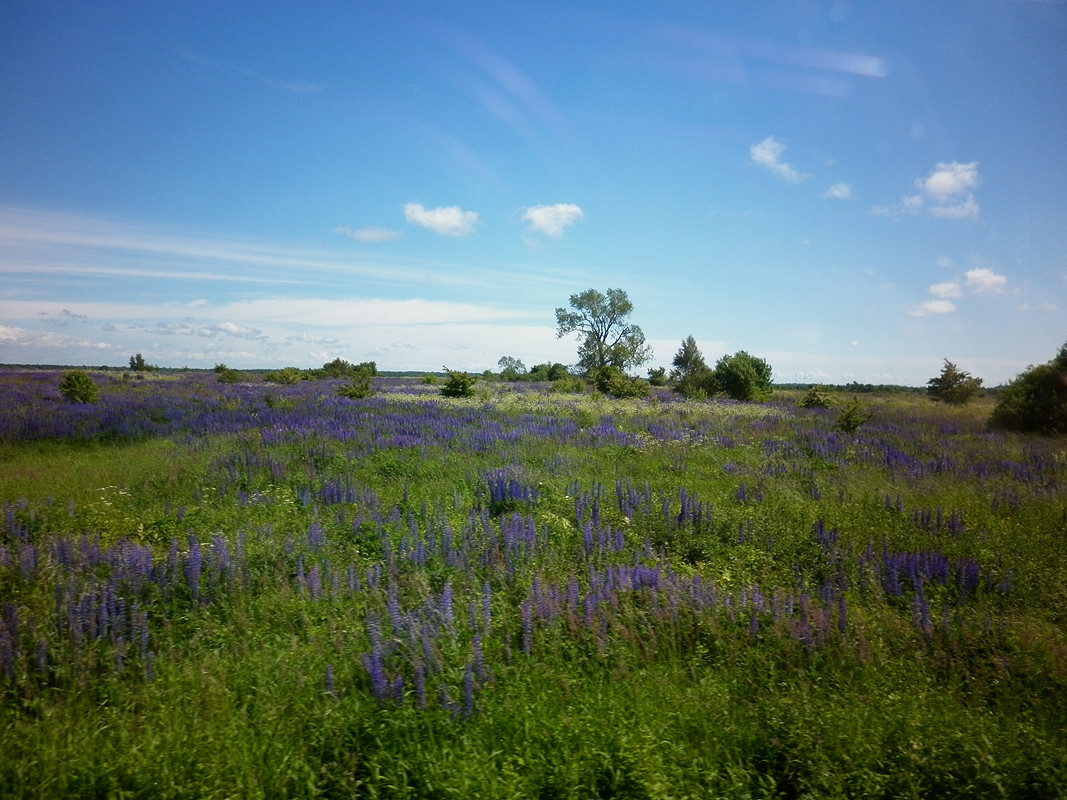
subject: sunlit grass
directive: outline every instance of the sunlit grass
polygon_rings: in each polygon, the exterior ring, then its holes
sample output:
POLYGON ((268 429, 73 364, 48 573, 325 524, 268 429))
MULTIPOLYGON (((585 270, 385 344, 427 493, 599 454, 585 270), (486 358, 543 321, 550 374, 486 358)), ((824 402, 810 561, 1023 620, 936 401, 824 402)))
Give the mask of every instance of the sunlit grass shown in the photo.
MULTIPOLYGON (((6 516, 0 546, 0 796, 731 797, 857 797, 1060 796, 1067 781, 1067 576, 1064 442, 986 433, 979 410, 943 408, 921 396, 865 397, 876 417, 852 437, 833 431, 834 411, 799 411, 789 396, 764 404, 615 400, 486 385, 480 397, 447 400, 426 392, 392 392, 356 402, 338 399, 331 384, 221 386, 197 379, 136 382, 132 405, 120 385, 106 387, 98 415, 126 409, 128 419, 86 442, 60 437, 3 444, 0 490, 6 516)), ((79 417, 82 432, 100 421, 79 417)))

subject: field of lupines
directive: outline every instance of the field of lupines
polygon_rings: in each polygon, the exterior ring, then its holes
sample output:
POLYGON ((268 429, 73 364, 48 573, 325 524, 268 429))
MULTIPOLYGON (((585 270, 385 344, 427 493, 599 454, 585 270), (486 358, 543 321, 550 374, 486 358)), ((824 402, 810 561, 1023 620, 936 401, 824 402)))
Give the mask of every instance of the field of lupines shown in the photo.
POLYGON ((415 380, 376 378, 374 397, 340 398, 337 381, 219 385, 215 374, 97 373, 101 402, 84 406, 60 400, 58 371, 5 370, 0 418, 0 797, 406 797, 412 798, 1067 797, 1067 441, 986 432, 989 403, 946 409, 918 395, 868 398, 875 417, 852 436, 834 430, 835 411, 800 409, 785 391, 769 403, 681 402, 667 393, 640 400, 550 394, 544 386, 483 384, 474 398, 450 400, 415 380))

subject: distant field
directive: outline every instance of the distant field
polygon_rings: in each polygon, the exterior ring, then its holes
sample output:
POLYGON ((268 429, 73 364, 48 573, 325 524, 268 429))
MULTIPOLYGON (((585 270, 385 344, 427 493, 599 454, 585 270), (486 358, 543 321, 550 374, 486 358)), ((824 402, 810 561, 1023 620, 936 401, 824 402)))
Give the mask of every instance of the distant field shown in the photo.
POLYGON ((474 398, 448 399, 416 378, 379 377, 363 401, 338 396, 339 380, 222 384, 209 372, 93 372, 101 402, 81 405, 61 400, 58 369, 0 369, 0 497, 4 514, 0 553, 0 797, 407 797, 411 798, 1066 797, 1067 788, 1067 441, 986 432, 990 399, 951 409, 909 392, 860 395, 873 418, 852 436, 834 429, 837 409, 797 409, 800 390, 778 391, 769 403, 685 402, 665 390, 642 401, 550 393, 546 384, 478 383, 474 398))

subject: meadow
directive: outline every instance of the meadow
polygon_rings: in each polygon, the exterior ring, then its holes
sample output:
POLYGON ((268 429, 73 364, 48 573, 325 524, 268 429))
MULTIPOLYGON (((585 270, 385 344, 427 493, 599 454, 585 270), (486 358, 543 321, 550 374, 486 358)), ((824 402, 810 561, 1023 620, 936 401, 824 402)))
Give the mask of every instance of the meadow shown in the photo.
POLYGON ((767 403, 681 400, 667 391, 632 400, 550 393, 545 385, 480 383, 474 397, 451 399, 415 379, 374 378, 375 395, 355 401, 338 395, 339 380, 221 384, 214 373, 94 373, 101 401, 81 405, 61 400, 59 370, 0 369, 0 505, 0 797, 55 798, 403 797, 408 798, 846 798, 1067 797, 1067 440, 988 432, 989 399, 953 409, 911 394, 864 396, 873 418, 850 435, 835 429, 835 409, 798 409, 799 394, 780 391, 767 403))

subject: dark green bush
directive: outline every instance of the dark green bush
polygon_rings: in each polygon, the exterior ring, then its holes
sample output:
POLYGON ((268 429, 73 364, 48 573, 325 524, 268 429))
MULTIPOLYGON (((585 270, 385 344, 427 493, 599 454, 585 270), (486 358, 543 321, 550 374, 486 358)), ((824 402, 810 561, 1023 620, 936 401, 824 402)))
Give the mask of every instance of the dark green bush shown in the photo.
POLYGON ((714 370, 715 387, 733 399, 743 401, 760 401, 768 399, 772 392, 772 371, 770 365, 765 360, 751 355, 744 351, 740 351, 731 355, 726 355, 719 359, 714 370))
POLYGON ((1043 365, 1032 366, 1018 376, 1002 391, 989 421, 990 427, 995 429, 1046 434, 1067 434, 1067 342, 1058 351, 1055 358, 1043 365))
POLYGON ((850 435, 855 434, 861 426, 873 418, 874 413, 868 409, 859 401, 858 397, 853 396, 852 400, 839 412, 834 424, 834 429, 850 435))
POLYGON ((95 383, 88 374, 80 370, 73 370, 65 373, 62 379, 59 390, 63 398, 70 402, 77 403, 97 403, 99 399, 99 392, 95 383))
POLYGON ((801 408, 829 408, 836 404, 835 398, 826 387, 819 385, 812 385, 798 404, 801 408))
POLYGON ((445 385, 441 388, 441 394, 446 397, 468 397, 473 395, 476 378, 464 372, 451 370, 444 366, 447 377, 445 385))
POLYGON ((617 398, 626 398, 643 397, 647 395, 650 389, 648 382, 642 379, 629 377, 617 367, 607 366, 593 370, 590 377, 594 385, 599 392, 617 398))
POLYGON ((982 379, 970 376, 966 371, 959 370, 956 365, 946 359, 942 370, 939 376, 932 378, 928 381, 927 394, 931 400, 952 405, 964 405, 981 394, 982 379))

